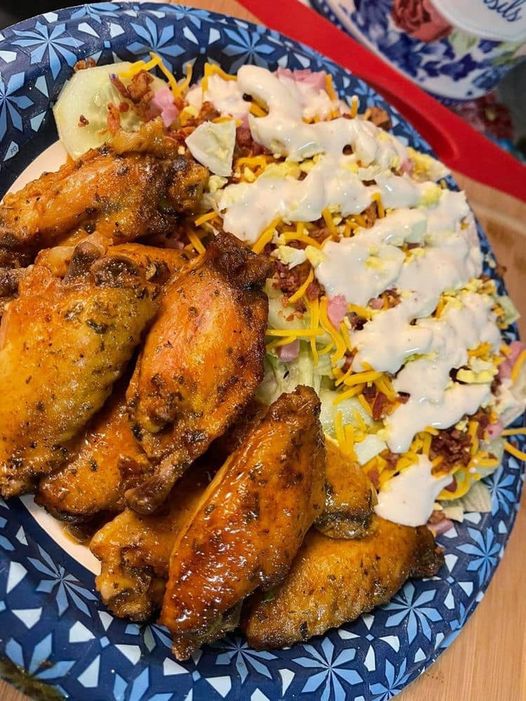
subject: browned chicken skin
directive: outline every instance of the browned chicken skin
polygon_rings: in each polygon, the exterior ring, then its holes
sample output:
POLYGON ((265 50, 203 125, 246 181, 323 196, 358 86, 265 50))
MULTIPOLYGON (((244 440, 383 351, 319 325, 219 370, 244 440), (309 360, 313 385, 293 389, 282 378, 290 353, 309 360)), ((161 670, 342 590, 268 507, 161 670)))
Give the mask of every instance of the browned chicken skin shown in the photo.
POLYGON ((45 265, 35 265, 22 280, 19 298, 10 303, 0 325, 0 386, 3 392, 0 407, 0 493, 5 497, 16 495, 30 488, 38 476, 52 472, 71 456, 72 440, 104 403, 141 338, 142 331, 155 313, 157 288, 146 281, 140 269, 131 261, 121 256, 102 255, 94 246, 82 244, 75 251, 65 278, 58 277, 45 265))
POLYGON ((363 613, 390 600, 408 577, 434 576, 442 564, 444 555, 436 549, 432 533, 426 527, 412 528, 395 524, 375 517, 369 534, 361 540, 340 540, 329 538, 314 530, 307 535, 285 582, 265 601, 259 594, 249 605, 243 627, 250 645, 256 649, 278 648, 291 645, 353 620, 363 613))
POLYGON ((370 525, 373 514, 373 508, 376 501, 376 493, 368 478, 359 465, 345 456, 337 445, 331 440, 326 440, 327 462, 325 485, 326 496, 324 509, 316 523, 316 527, 327 536, 335 538, 359 538, 365 535, 370 525))
POLYGON ((268 314, 268 301, 261 289, 269 270, 268 259, 254 254, 230 235, 222 234, 210 243, 203 259, 178 276, 165 288, 159 313, 148 335, 130 387, 129 398, 135 433, 151 460, 158 464, 153 478, 128 493, 127 501, 132 508, 142 513, 152 512, 163 502, 176 480, 194 459, 205 452, 212 441, 225 432, 251 398, 263 376, 264 340, 268 314))
POLYGON ((322 509, 325 454, 323 435, 319 418, 319 401, 313 389, 300 386, 292 393, 280 397, 221 468, 205 492, 195 512, 176 538, 170 560, 169 576, 160 619, 172 632, 174 653, 180 659, 186 659, 196 647, 224 634, 224 615, 233 612, 240 602, 258 587, 265 590, 283 581, 308 529, 322 509))
POLYGON ((214 467, 208 463, 205 457, 181 478, 160 513, 149 516, 142 516, 128 509, 122 512, 95 534, 90 545, 91 550, 101 561, 101 574, 97 577, 96 585, 104 603, 116 616, 129 618, 135 621, 145 621, 160 607, 167 577, 170 554, 177 534, 185 520, 190 516, 214 472, 214 467))
POLYGON ((124 493, 126 487, 134 484, 134 473, 144 474, 149 468, 148 459, 133 436, 128 419, 124 387, 114 392, 103 409, 93 420, 83 436, 79 438, 75 447, 76 457, 64 467, 40 481, 36 501, 59 519, 75 523, 84 523, 105 514, 118 513, 124 509, 124 493))
MULTIPOLYGON (((119 512, 124 509, 124 491, 135 484, 135 474, 143 478, 150 468, 149 461, 133 435, 129 421, 125 396, 126 385, 121 382, 119 387, 115 389, 107 404, 88 426, 84 435, 78 438, 74 451, 76 456, 69 464, 50 476, 40 481, 36 501, 58 518, 78 524, 100 519, 103 514, 119 512)), ((161 249, 134 243, 129 243, 109 248, 111 254, 134 262, 149 282, 161 285, 188 262, 183 255, 175 249, 161 249)), ((56 249, 50 249, 39 254, 39 259, 49 260, 56 249)))
POLYGON ((208 171, 188 155, 177 155, 170 146, 166 155, 154 144, 156 155, 147 152, 148 137, 142 140, 146 145, 142 153, 124 152, 117 154, 107 146, 88 152, 75 162, 68 162, 55 173, 46 173, 17 192, 6 195, 0 207, 0 267, 12 267, 17 263, 27 265, 39 250, 56 244, 74 233, 73 244, 78 241, 80 228, 85 234, 96 232, 99 236, 115 243, 133 240, 143 235, 169 233, 180 213, 194 210, 199 202, 208 178, 208 171))

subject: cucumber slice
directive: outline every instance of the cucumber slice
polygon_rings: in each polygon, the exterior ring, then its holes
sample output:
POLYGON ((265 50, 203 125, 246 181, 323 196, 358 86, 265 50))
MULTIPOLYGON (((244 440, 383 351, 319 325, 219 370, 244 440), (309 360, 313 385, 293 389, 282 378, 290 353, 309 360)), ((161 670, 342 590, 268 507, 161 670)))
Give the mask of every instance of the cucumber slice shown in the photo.
MULTIPOLYGON (((110 80, 110 74, 119 74, 130 69, 132 64, 127 61, 84 69, 74 74, 64 86, 53 109, 56 124, 60 140, 71 158, 77 158, 90 149, 102 145, 107 139, 107 106, 110 102, 117 105, 124 100, 110 80), (83 116, 84 127, 80 124, 83 116)), ((140 120, 132 109, 121 113, 121 124, 124 129, 132 131, 138 128, 140 120)), ((161 87, 167 84, 154 76, 154 87, 161 87)), ((130 81, 124 80, 125 85, 130 81)))

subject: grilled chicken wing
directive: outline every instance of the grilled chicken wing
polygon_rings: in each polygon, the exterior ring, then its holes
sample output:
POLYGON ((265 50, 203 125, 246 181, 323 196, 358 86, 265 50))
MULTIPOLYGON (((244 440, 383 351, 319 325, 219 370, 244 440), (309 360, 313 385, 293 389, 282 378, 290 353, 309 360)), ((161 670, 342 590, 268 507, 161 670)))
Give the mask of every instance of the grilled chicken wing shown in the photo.
POLYGON ((30 488, 39 475, 48 474, 71 457, 71 441, 103 404, 139 341, 143 330, 156 311, 156 287, 147 282, 139 268, 123 256, 101 255, 99 250, 87 244, 81 244, 75 251, 65 278, 60 278, 46 265, 35 265, 21 282, 20 297, 9 304, 0 325, 0 385, 2 396, 0 407, 0 493, 5 497, 16 495, 30 488))
POLYGON ((313 530, 307 535, 287 578, 268 601, 257 595, 249 604, 247 616, 243 626, 250 645, 257 650, 287 646, 323 633, 329 629, 353 620, 363 613, 388 601, 409 577, 434 576, 442 564, 444 555, 436 548, 431 532, 425 527, 413 528, 398 525, 375 517, 369 534, 361 540, 338 540, 327 537, 313 530))
POLYGON ((316 527, 327 536, 334 538, 361 538, 367 533, 373 514, 373 508, 376 501, 376 493, 368 478, 359 465, 345 456, 336 444, 327 439, 326 443, 327 461, 325 488, 326 495, 324 509, 316 523, 316 527))
POLYGON ((148 335, 130 387, 129 398, 135 433, 151 460, 158 463, 154 477, 127 494, 128 505, 142 513, 152 512, 163 502, 176 480, 194 459, 206 451, 212 440, 220 436, 241 412, 252 396, 263 375, 264 339, 268 314, 268 300, 260 289, 269 271, 269 263, 264 257, 257 256, 228 234, 221 234, 211 243, 202 261, 179 275, 165 288, 159 313, 148 335))
POLYGON ((194 209, 201 196, 208 177, 208 171, 187 155, 172 155, 168 158, 159 158, 148 153, 128 153, 117 155, 106 147, 89 152, 76 161, 67 163, 56 172, 44 174, 18 192, 6 195, 0 207, 0 266, 11 267, 17 262, 26 266, 39 250, 56 244, 73 233, 73 243, 84 230, 84 236, 95 231, 100 237, 116 243, 132 240, 144 235, 166 233, 171 230, 180 212, 194 209))
POLYGON ((207 461, 206 456, 183 475, 160 512, 150 516, 142 516, 128 509, 117 516, 94 535, 90 545, 91 550, 101 561, 101 573, 96 580, 96 585, 104 603, 116 616, 129 618, 135 621, 145 621, 160 607, 167 577, 170 554, 177 534, 185 520, 190 516, 216 469, 207 461))
POLYGON ((222 635, 225 629, 225 614, 230 627, 235 609, 241 601, 258 587, 266 589, 282 582, 308 529, 322 508, 325 459, 323 436, 319 419, 319 401, 313 389, 299 386, 292 394, 284 394, 274 403, 216 475, 204 494, 194 514, 177 536, 170 559, 169 576, 160 619, 173 633, 173 651, 179 659, 186 659, 193 649, 222 635))

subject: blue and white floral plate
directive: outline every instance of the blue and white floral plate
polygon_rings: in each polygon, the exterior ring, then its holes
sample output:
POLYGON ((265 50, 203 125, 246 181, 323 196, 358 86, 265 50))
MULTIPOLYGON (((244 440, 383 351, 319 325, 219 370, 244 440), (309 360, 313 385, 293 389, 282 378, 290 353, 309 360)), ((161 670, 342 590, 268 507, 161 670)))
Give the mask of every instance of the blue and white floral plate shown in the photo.
MULTIPOLYGON (((168 632, 156 625, 139 626, 112 617, 100 603, 94 589, 93 560, 60 535, 55 525, 26 498, 0 504, 0 653, 5 658, 0 668, 14 670, 8 659, 33 679, 52 684, 63 695, 79 701, 187 701, 295 699, 381 701, 392 697, 425 669, 452 642, 480 600, 501 557, 515 517, 521 488, 521 465, 510 456, 489 481, 494 499, 491 514, 472 513, 440 539, 446 549, 446 563, 439 576, 430 580, 410 582, 387 605, 353 623, 303 645, 271 652, 256 652, 248 648, 242 637, 232 636, 195 654, 188 663, 177 663, 171 655, 168 632)), ((359 94, 362 106, 375 104, 389 109, 382 99, 368 86, 312 50, 273 31, 221 15, 167 5, 106 2, 48 13, 6 29, 0 36, 0 176, 4 189, 57 138, 50 107, 79 58, 92 57, 99 63, 142 58, 152 48, 178 73, 185 62, 195 62, 194 74, 198 75, 206 59, 218 62, 231 73, 247 62, 275 69, 277 66, 330 71, 341 94, 359 94)), ((395 133, 417 148, 430 151, 418 134, 391 109, 395 133)), ((488 241, 480 230, 481 243, 488 259, 487 271, 493 275, 488 241)), ((509 332, 508 341, 516 337, 515 331, 509 332)))

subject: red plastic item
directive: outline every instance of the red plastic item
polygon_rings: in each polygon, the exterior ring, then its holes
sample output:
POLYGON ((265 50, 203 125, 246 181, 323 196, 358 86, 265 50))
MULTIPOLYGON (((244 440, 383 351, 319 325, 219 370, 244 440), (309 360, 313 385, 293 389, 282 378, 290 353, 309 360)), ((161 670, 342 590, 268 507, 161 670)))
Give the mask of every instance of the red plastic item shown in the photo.
POLYGON ((317 13, 296 0, 237 0, 266 25, 312 47, 350 70, 356 75, 375 87, 420 133, 431 145, 441 160, 450 168, 458 171, 473 179, 526 201, 526 166, 476 131, 465 122, 389 65, 317 13))

